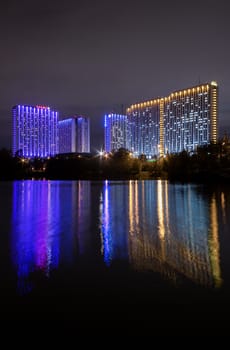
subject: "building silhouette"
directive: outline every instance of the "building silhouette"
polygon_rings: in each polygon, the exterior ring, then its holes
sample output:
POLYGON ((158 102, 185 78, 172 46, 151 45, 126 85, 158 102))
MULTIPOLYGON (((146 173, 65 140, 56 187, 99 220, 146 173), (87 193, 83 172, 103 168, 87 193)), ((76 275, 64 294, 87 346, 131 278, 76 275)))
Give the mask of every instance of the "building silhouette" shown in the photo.
POLYGON ((12 149, 13 155, 18 154, 23 157, 28 158, 33 158, 35 157, 44 158, 58 154, 58 112, 50 109, 50 107, 41 105, 32 106, 26 105, 15 105, 12 109, 12 149))
POLYGON ((90 153, 90 120, 88 117, 78 116, 72 116, 72 117, 61 120, 58 122, 59 138, 59 153, 63 154, 64 153, 90 153))

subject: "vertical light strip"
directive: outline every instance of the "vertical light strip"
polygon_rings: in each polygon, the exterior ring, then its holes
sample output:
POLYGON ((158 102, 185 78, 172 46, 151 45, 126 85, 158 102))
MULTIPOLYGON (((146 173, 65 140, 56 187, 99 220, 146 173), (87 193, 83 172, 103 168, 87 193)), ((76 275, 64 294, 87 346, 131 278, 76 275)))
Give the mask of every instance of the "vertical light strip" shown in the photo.
POLYGON ((162 97, 160 100, 160 138, 159 151, 159 155, 160 157, 164 155, 164 100, 162 97))
POLYGON ((211 218, 210 227, 210 240, 209 240, 210 258, 212 267, 212 271, 214 279, 215 287, 220 287, 222 283, 220 264, 220 249, 219 236, 218 215, 217 204, 215 194, 214 194, 211 201, 211 205, 210 220, 211 218))
POLYGON ((129 234, 132 235, 133 235, 134 231, 134 210, 133 212, 134 198, 133 194, 134 188, 134 184, 132 180, 130 180, 129 183, 129 226, 130 226, 129 230, 129 234))
POLYGON ((217 143, 218 135, 217 125, 218 119, 217 111, 218 109, 218 100, 217 102, 218 96, 218 87, 216 82, 211 82, 211 87, 210 91, 211 97, 211 118, 211 141, 215 143, 217 143))
POLYGON ((165 227, 164 216, 165 210, 164 195, 163 190, 164 192, 165 188, 163 188, 164 183, 162 180, 158 180, 157 183, 157 204, 158 224, 158 231, 160 240, 161 248, 161 256, 164 261, 165 259, 165 227))

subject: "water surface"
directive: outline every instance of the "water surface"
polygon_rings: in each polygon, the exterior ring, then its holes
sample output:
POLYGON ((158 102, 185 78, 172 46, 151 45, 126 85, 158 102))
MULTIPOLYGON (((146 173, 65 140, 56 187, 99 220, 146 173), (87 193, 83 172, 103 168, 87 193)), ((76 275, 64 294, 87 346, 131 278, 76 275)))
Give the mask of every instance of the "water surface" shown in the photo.
MULTIPOLYGON (((149 320, 148 327, 151 323, 154 309, 159 317, 176 318, 175 308, 180 304, 178 319, 186 318, 183 306, 193 305, 205 308, 201 314, 208 316, 214 301, 216 308, 211 314, 219 313, 227 310, 230 269, 230 205, 228 188, 208 188, 204 185, 188 184, 172 184, 164 180, 141 181, 66 181, 26 180, 28 181, 0 182, 0 218, 1 228, 0 244, 2 299, 11 304, 14 296, 15 313, 11 312, 11 317, 28 318, 28 299, 36 310, 29 317, 38 317, 41 305, 41 299, 46 301, 43 311, 51 310, 45 315, 49 318, 62 318, 66 316, 77 319, 76 308, 82 318, 105 318, 119 319, 122 309, 123 317, 132 320, 149 320), (169 310, 174 309, 174 314, 169 310)), ((9 314, 7 307, 5 316, 9 314)))

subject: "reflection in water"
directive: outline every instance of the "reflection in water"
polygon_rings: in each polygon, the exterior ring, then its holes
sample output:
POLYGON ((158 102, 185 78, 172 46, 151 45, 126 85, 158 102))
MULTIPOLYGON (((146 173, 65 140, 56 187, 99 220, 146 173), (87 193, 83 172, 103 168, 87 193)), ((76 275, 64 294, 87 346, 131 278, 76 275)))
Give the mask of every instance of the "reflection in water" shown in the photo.
MULTIPOLYGON (((88 249, 90 242, 90 231, 91 201, 90 190, 91 186, 89 181, 80 181, 71 183, 72 189, 72 195, 70 195, 71 201, 71 205, 69 209, 69 214, 66 215, 67 219, 70 214, 72 216, 71 221, 73 226, 72 230, 74 238, 76 234, 76 239, 78 247, 78 251, 80 256, 84 255, 88 249)), ((72 242, 69 243, 72 245, 72 242)))
POLYGON ((162 260, 165 260, 165 239, 166 239, 165 235, 167 234, 166 229, 167 226, 165 224, 165 220, 167 217, 167 204, 164 203, 166 203, 164 193, 164 188, 162 185, 162 181, 158 181, 157 184, 157 210, 158 220, 159 224, 158 225, 159 237, 161 245, 161 254, 162 260))
POLYGON ((53 224, 60 214, 58 193, 59 195, 58 187, 55 191, 51 191, 50 182, 40 181, 35 182, 29 181, 19 181, 13 183, 13 198, 12 237, 12 258, 18 274, 18 289, 20 293, 24 293, 30 290, 33 286, 27 280, 30 273, 36 270, 43 270, 47 276, 51 268, 56 268, 59 261, 59 237, 55 235, 55 228, 53 224))
POLYGON ((63 266, 72 266, 79 263, 86 263, 90 267, 95 266, 95 262, 103 257, 104 262, 109 268, 113 262, 121 261, 129 264, 133 270, 159 272, 166 278, 175 282, 182 281, 183 277, 205 286, 220 286, 222 282, 220 263, 220 247, 219 238, 220 222, 229 221, 229 213, 228 201, 225 193, 213 194, 211 198, 198 191, 198 186, 189 184, 171 184, 166 181, 103 181, 99 182, 83 181, 19 181, 13 182, 13 202, 11 240, 11 258, 18 277, 18 292, 25 293, 33 288, 32 282, 29 282, 31 273, 35 271, 40 271, 48 277, 53 269, 57 269, 63 266))
POLYGON ((100 221, 101 237, 102 241, 101 244, 102 246, 101 251, 104 257, 105 264, 109 266, 113 260, 126 260, 128 257, 128 245, 127 241, 128 237, 127 235, 128 225, 125 214, 127 211, 128 204, 127 202, 128 198, 127 194, 128 190, 127 185, 124 185, 124 183, 111 183, 105 180, 104 184, 103 191, 101 195, 100 212, 101 217, 100 221), (111 206, 111 202, 115 204, 111 206))
POLYGON ((225 225, 226 223, 226 216, 225 212, 226 210, 226 205, 225 192, 221 192, 221 204, 223 216, 223 221, 225 225))
MULTIPOLYGON (((176 281, 183 276, 199 284, 209 286, 220 286, 221 282, 218 233, 218 225, 216 209, 217 205, 215 197, 212 198, 211 209, 203 196, 196 191, 196 185, 169 185, 167 181, 129 181, 128 190, 128 209, 119 201, 115 201, 115 194, 124 191, 124 185, 114 185, 107 182, 104 186, 102 198, 104 205, 102 211, 103 223, 101 227, 104 247, 107 246, 107 253, 103 252, 106 261, 108 252, 112 252, 117 241, 113 236, 122 230, 126 213, 129 223, 129 259, 133 269, 142 270, 159 271, 170 279, 176 281), (117 220, 116 211, 123 211, 123 219, 117 220), (112 195, 107 196, 110 190, 112 195)), ((120 240, 120 252, 122 249, 122 240, 120 240)), ((123 248, 126 252, 126 242, 123 248)), ((110 259, 114 258, 110 253, 110 259)))
POLYGON ((40 271, 48 277, 51 270, 57 269, 60 264, 70 265, 74 263, 75 258, 85 253, 89 244, 90 210, 90 198, 89 193, 90 187, 90 183, 86 181, 77 182, 49 181, 18 181, 13 183, 13 201, 12 224, 11 247, 11 253, 14 266, 17 272, 18 280, 18 292, 22 294, 26 293, 33 288, 31 277, 31 272, 40 271))
POLYGON ((100 213, 102 217, 102 221, 101 224, 103 227, 102 231, 103 235, 101 239, 102 239, 101 252, 103 254, 106 265, 109 265, 112 259, 112 253, 110 249, 112 246, 111 239, 111 235, 109 231, 110 230, 109 225, 109 219, 110 221, 109 214, 109 205, 108 207, 109 199, 109 192, 108 181, 105 181, 104 194, 104 199, 103 201, 103 196, 101 192, 100 203, 100 213))
POLYGON ((211 220, 210 225, 209 242, 210 256, 212 267, 213 275, 215 282, 216 286, 220 286, 222 282, 220 269, 219 248, 218 220, 217 209, 217 204, 215 196, 215 194, 213 194, 211 201, 211 213, 210 218, 211 220))

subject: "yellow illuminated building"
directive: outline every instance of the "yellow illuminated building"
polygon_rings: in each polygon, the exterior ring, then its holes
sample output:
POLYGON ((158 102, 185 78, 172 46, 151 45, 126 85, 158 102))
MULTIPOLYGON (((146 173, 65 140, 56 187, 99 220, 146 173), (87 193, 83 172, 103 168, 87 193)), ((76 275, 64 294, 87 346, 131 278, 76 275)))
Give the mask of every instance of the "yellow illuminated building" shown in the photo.
POLYGON ((183 151, 194 152, 198 146, 206 145, 212 142, 216 143, 218 138, 218 85, 214 80, 210 83, 202 84, 192 87, 171 93, 168 97, 159 98, 131 105, 126 112, 128 120, 129 131, 128 136, 128 148, 136 155, 144 154, 149 158, 156 156, 162 156, 168 153, 178 153, 183 151))

